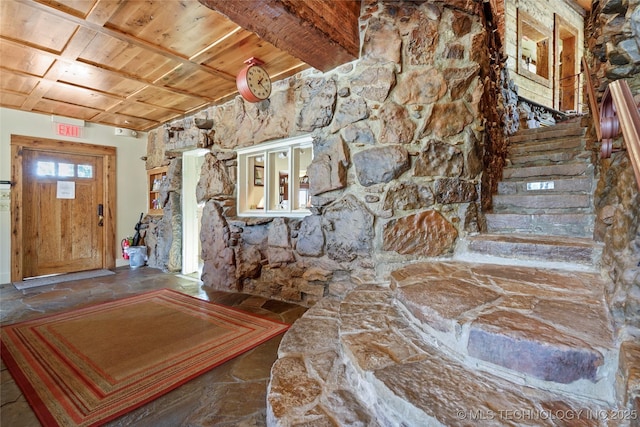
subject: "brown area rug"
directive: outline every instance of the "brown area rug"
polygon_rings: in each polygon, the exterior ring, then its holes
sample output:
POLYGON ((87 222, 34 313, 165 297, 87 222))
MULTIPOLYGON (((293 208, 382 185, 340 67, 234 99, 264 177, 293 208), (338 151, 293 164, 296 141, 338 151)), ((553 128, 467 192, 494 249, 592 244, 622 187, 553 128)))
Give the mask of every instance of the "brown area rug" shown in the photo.
POLYGON ((1 356, 43 425, 89 426, 102 424, 150 401, 224 362, 285 331, 288 325, 165 289, 6 326, 1 329, 1 356))

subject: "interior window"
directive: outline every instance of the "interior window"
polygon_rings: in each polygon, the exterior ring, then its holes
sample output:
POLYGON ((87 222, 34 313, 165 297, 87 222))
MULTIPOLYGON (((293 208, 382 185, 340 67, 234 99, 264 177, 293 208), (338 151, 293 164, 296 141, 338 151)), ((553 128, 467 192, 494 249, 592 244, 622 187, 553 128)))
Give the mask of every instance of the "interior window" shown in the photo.
POLYGON ((525 12, 518 10, 518 73, 548 86, 550 82, 550 77, 551 73, 550 60, 552 51, 551 46, 551 30, 545 27, 525 12))
POLYGON ((313 158, 312 141, 311 136, 304 136, 266 143, 244 149, 238 150, 238 172, 239 182, 244 184, 238 186, 238 215, 243 216, 304 216, 310 213, 309 177, 307 175, 307 169, 313 158))

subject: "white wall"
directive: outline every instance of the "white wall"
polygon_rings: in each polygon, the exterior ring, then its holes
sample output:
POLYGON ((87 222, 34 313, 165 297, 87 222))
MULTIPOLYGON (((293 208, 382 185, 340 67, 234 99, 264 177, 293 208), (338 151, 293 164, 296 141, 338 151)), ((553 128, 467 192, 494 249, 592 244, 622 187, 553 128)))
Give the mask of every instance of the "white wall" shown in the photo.
MULTIPOLYGON (((141 158, 146 155, 147 133, 139 133, 136 138, 128 136, 115 136, 115 127, 85 123, 83 138, 66 138, 55 135, 50 115, 30 113, 0 107, 0 180, 11 180, 11 157, 10 143, 12 134, 96 144, 117 147, 117 173, 116 250, 117 266, 128 265, 128 261, 123 260, 119 248, 121 239, 135 233, 135 226, 142 212, 147 212, 146 172, 145 163, 141 158)), ((4 212, 0 202, 0 283, 8 283, 10 279, 10 244, 11 216, 4 212)))

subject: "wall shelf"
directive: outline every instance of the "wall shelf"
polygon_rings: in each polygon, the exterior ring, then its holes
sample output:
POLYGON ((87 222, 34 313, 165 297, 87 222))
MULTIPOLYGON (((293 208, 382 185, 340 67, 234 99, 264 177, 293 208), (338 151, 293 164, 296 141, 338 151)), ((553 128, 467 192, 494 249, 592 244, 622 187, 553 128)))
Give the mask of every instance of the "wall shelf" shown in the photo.
POLYGON ((163 215, 163 206, 160 206, 160 189, 163 183, 166 179, 168 167, 165 166, 152 169, 147 171, 148 177, 148 215, 163 215))

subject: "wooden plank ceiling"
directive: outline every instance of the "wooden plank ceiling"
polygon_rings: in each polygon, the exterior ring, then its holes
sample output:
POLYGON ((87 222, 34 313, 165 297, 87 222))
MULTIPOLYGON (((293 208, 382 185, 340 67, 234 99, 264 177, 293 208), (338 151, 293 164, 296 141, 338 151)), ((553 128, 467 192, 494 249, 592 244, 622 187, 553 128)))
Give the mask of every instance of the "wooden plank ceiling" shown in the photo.
POLYGON ((249 57, 259 57, 274 81, 286 78, 312 66, 325 71, 358 56, 358 32, 359 0, 335 0, 335 6, 341 9, 331 14, 322 0, 284 0, 202 1, 206 6, 195 0, 129 1, 109 0, 0 0, 0 105, 9 108, 81 119, 90 122, 144 131, 214 103, 224 102, 237 94, 235 76, 249 57), (286 31, 289 35, 269 31, 275 21, 282 22, 278 31, 286 31), (242 4, 245 11, 227 7, 233 4, 242 4), (322 17, 340 17, 332 24, 322 17), (210 8, 220 8, 231 20, 210 8))

